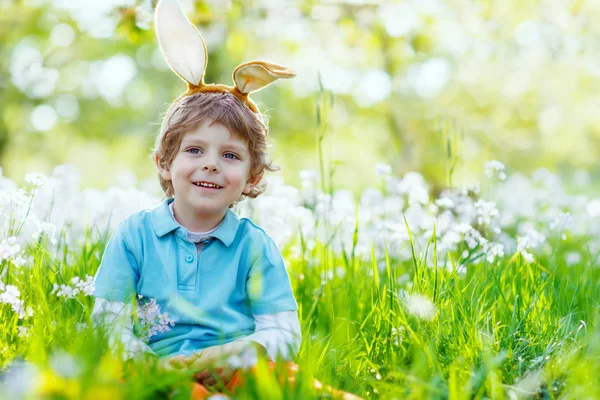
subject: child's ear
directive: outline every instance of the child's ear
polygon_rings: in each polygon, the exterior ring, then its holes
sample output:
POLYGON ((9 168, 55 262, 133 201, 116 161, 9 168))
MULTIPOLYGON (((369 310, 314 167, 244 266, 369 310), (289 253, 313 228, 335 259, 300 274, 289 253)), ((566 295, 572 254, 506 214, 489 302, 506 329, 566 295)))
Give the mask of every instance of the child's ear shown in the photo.
POLYGON ((244 194, 248 194, 254 187, 260 183, 263 177, 264 173, 264 171, 263 170, 260 174, 256 175, 250 175, 245 186, 244 187, 243 192, 244 194))
POLYGON ((169 169, 162 166, 158 154, 154 154, 154 161, 157 169, 159 173, 164 180, 169 181, 172 179, 171 174, 169 169))

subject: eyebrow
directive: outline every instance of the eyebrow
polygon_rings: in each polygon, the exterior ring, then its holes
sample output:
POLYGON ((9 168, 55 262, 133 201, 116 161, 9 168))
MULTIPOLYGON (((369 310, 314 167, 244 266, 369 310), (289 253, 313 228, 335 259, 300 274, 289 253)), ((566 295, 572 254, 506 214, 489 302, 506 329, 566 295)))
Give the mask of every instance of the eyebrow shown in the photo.
MULTIPOLYGON (((206 142, 200 139, 187 139, 189 140, 184 139, 182 143, 182 146, 186 146, 196 144, 202 145, 206 145, 206 142)), ((225 147, 223 148, 234 150, 240 153, 246 154, 249 152, 248 151, 244 149, 244 148, 234 144, 226 144, 222 146, 225 147)))

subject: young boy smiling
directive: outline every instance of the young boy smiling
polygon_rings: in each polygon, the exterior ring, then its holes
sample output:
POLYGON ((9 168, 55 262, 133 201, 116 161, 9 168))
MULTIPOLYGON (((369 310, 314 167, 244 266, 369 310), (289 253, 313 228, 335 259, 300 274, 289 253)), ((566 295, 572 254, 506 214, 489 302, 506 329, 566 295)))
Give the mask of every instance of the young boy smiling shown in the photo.
POLYGON ((225 356, 236 355, 246 350, 254 350, 274 360, 280 357, 288 360, 299 347, 301 338, 296 303, 281 255, 272 239, 249 219, 237 216, 230 208, 245 197, 257 197, 266 188, 260 183, 265 170, 276 170, 266 159, 267 128, 261 118, 233 95, 225 93, 198 93, 183 98, 173 104, 166 115, 157 138, 153 156, 166 199, 156 208, 138 212, 122 221, 108 243, 96 276, 96 302, 92 317, 99 322, 112 322, 129 312, 132 299, 139 295, 155 299, 163 312, 167 312, 175 324, 170 330, 151 337, 147 345, 132 334, 131 321, 126 319, 125 327, 113 332, 113 341, 122 340, 130 357, 140 351, 156 354, 166 368, 191 368, 199 372, 196 379, 205 386, 214 385, 218 379, 227 382, 235 371, 223 363, 217 377, 207 372, 207 367, 225 356))
MULTIPOLYGON (((271 237, 247 218, 240 218, 230 208, 245 197, 255 198, 265 190, 262 178, 265 170, 275 171, 266 155, 268 129, 258 108, 248 95, 280 79, 293 78, 296 72, 284 66, 260 60, 242 63, 232 73, 234 85, 206 84, 203 79, 208 60, 206 46, 200 34, 187 18, 177 0, 158 0, 155 16, 155 26, 161 50, 172 70, 187 83, 187 91, 172 104, 163 121, 152 153, 166 199, 154 209, 140 211, 122 221, 109 240, 95 278, 96 300, 92 316, 95 322, 117 325, 110 342, 124 342, 128 357, 142 351, 157 355, 163 368, 187 368, 194 371, 196 379, 192 395, 197 400, 211 396, 207 388, 222 380, 230 391, 244 384, 240 374, 234 374, 235 366, 221 360, 247 352, 258 353, 272 359, 291 359, 300 346, 301 338, 296 302, 282 257, 271 237), (170 330, 163 329, 145 343, 133 335, 130 315, 132 303, 139 297, 153 299, 175 323, 170 330), (218 367, 214 375, 210 367, 218 367)), ((349 399, 356 396, 337 391, 314 380, 315 387, 349 399)), ((289 362, 290 382, 294 382, 295 364, 289 362)))
POLYGON ((215 120, 204 119, 196 129, 184 135, 180 148, 170 166, 163 167, 159 155, 155 153, 155 162, 162 178, 173 185, 173 190, 177 195, 173 203, 173 210, 180 223, 189 230, 199 232, 211 230, 220 223, 229 207, 237 201, 242 194, 248 194, 261 179, 263 175, 252 175, 250 157, 247 144, 238 134, 230 132, 226 126, 215 120))

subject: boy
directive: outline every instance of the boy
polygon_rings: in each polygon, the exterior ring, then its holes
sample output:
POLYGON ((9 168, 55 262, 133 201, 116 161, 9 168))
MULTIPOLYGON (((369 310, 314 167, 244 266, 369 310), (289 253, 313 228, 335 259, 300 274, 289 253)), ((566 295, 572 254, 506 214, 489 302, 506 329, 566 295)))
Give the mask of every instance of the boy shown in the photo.
MULTIPOLYGON (((239 217, 229 208, 244 197, 256 197, 265 189, 260 184, 265 169, 275 170, 266 160, 267 129, 260 118, 234 96, 226 93, 198 93, 180 99, 169 110, 157 139, 153 155, 159 174, 159 180, 167 198, 155 209, 141 211, 124 220, 109 241, 96 277, 96 296, 99 300, 95 307, 94 316, 113 312, 113 317, 136 295, 155 299, 163 312, 167 312, 176 324, 171 330, 152 337, 148 346, 133 337, 130 329, 124 331, 126 347, 131 353, 141 350, 166 358, 165 365, 173 365, 172 361, 183 361, 179 355, 189 356, 201 349, 213 348, 203 356, 212 362, 215 357, 206 355, 216 352, 221 356, 235 355, 250 347, 274 359, 278 356, 288 359, 300 346, 300 332, 296 304, 282 258, 273 241, 264 231, 247 219, 239 217)), ((202 383, 209 386, 215 382, 215 377, 206 376, 202 383)), ((234 371, 225 369, 220 378, 226 381, 234 371)), ((192 358, 196 368, 203 366, 194 354, 192 358)))
MULTIPOLYGON (((275 170, 266 157, 268 130, 258 109, 248 95, 279 79, 296 76, 292 69, 262 61, 241 64, 233 72, 234 86, 203 83, 207 54, 203 39, 186 17, 176 0, 161 0, 156 7, 155 26, 161 49, 172 70, 187 83, 188 90, 174 102, 167 112, 156 141, 153 156, 166 199, 155 209, 139 211, 121 222, 108 243, 95 279, 97 300, 93 312, 94 321, 109 323, 124 315, 124 326, 110 339, 123 341, 130 355, 140 351, 154 353, 164 368, 189 368, 197 372, 194 398, 205 398, 210 394, 204 387, 214 385, 219 380, 234 385, 240 382, 231 365, 221 364, 216 377, 207 370, 225 356, 234 356, 247 351, 263 354, 273 360, 279 357, 288 359, 299 349, 301 338, 296 304, 282 257, 273 241, 263 230, 248 219, 237 216, 230 208, 244 197, 256 197, 265 190, 261 182, 265 170, 275 170), (133 335, 128 314, 133 299, 138 295, 153 299, 175 323, 173 327, 152 337, 147 345, 133 335)), ((355 398, 349 394, 338 393, 347 398, 355 398)), ((290 370, 295 371, 296 366, 290 363, 290 370)), ((316 380, 315 387, 324 387, 316 380)), ((328 387, 329 392, 339 393, 328 387)))

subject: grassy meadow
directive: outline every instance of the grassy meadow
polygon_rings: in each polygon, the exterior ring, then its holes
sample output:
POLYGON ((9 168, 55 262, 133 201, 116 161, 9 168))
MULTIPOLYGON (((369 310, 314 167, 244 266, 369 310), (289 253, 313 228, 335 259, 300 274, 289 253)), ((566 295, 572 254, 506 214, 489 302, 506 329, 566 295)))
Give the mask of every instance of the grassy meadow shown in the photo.
MULTIPOLYGON (((349 1, 207 2, 183 1, 187 15, 207 39, 210 59, 205 82, 229 83, 231 71, 244 60, 263 58, 294 67, 299 76, 253 97, 269 117, 274 160, 284 170, 268 177, 268 190, 256 199, 239 203, 234 210, 258 223, 274 239, 284 257, 298 305, 303 341, 295 360, 300 369, 294 387, 279 383, 260 360, 245 389, 234 393, 238 399, 294 399, 331 398, 331 394, 313 389, 313 379, 367 399, 600 399, 600 207, 597 154, 600 125, 595 89, 600 87, 597 54, 599 4, 592 2, 363 2, 349 1)), ((148 155, 165 107, 186 88, 161 57, 153 29, 154 0, 76 1, 0 1, 1 74, 2 78, 0 132, 0 399, 190 399, 192 371, 164 372, 150 356, 124 361, 121 349, 111 349, 106 328, 92 324, 94 277, 111 233, 123 218, 161 201, 156 172, 148 155)), ((149 328, 135 320, 139 335, 149 328)))
MULTIPOLYGON (((278 385, 273 377, 259 374, 237 398, 301 399, 319 396, 311 387, 312 378, 366 398, 499 399, 512 398, 576 399, 600 397, 600 332, 598 328, 600 283, 596 244, 586 227, 593 226, 594 199, 583 212, 574 208, 581 196, 552 197, 542 190, 534 200, 526 198, 527 190, 512 210, 502 192, 512 199, 519 181, 505 175, 502 164, 492 163, 486 166, 496 181, 489 193, 497 196, 497 202, 484 202, 485 193, 469 190, 443 191, 438 199, 430 199, 416 173, 396 178, 381 164, 376 175, 382 191, 365 192, 357 204, 350 204, 340 193, 324 194, 313 173, 313 188, 307 182, 301 192, 274 179, 264 197, 240 204, 239 212, 265 224, 283 252, 298 304, 304 342, 296 360, 301 372, 295 388, 278 385), (574 209, 544 223, 544 210, 570 206, 574 209), (539 206, 535 215, 515 217, 534 204, 539 206), (299 228, 284 218, 297 218, 299 228), (268 222, 280 221, 280 229, 268 222), (273 198, 280 204, 273 210, 273 198), (463 222, 472 217, 472 226, 463 222)), ((29 175, 27 187, 19 189, 4 178, 1 196, 6 238, 0 244, 2 287, 0 294, 0 364, 2 368, 2 397, 12 398, 189 398, 190 372, 167 373, 157 370, 155 359, 142 357, 125 362, 108 347, 106 332, 91 323, 93 280, 112 225, 133 211, 122 203, 129 198, 139 209, 157 199, 135 189, 112 188, 104 192, 77 191, 76 171, 64 167, 49 177, 29 175), (77 213, 91 217, 87 221, 67 217, 77 213)), ((545 176, 546 190, 556 192, 556 182, 545 176)))

